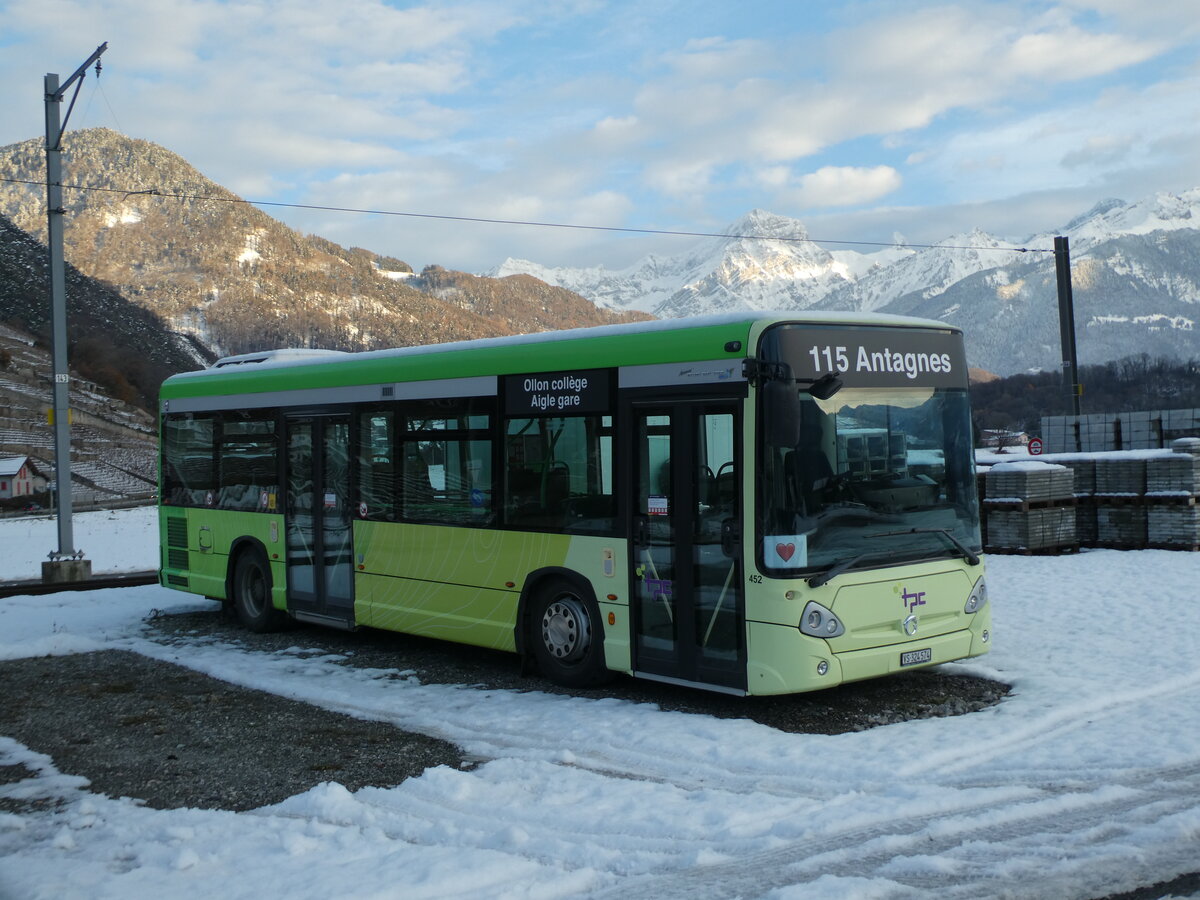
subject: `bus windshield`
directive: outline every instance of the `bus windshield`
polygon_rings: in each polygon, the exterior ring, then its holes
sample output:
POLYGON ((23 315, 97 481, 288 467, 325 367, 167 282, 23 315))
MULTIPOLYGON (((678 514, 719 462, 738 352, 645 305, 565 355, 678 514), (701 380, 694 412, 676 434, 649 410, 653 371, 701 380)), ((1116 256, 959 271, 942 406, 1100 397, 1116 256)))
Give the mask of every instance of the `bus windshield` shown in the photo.
POLYGON ((981 547, 971 441, 969 406, 966 387, 922 386, 917 378, 910 385, 857 387, 851 382, 828 399, 819 400, 797 387, 792 415, 798 420, 783 438, 768 420, 773 410, 763 404, 764 426, 760 440, 760 497, 758 521, 761 554, 765 570, 778 575, 867 567, 955 556, 974 562, 981 547))

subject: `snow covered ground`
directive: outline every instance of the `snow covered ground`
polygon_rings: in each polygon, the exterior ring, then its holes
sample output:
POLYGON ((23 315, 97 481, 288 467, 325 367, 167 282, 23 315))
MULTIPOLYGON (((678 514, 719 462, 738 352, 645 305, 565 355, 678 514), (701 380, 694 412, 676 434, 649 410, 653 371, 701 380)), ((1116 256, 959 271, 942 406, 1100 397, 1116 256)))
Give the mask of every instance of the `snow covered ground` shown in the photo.
MULTIPOLYGON (((452 740, 486 762, 469 771, 435 768, 394 788, 350 791, 330 782, 269 808, 240 813, 186 809, 159 811, 87 791, 87 784, 11 739, 0 736, 0 766, 23 763, 39 774, 0 788, 0 798, 61 797, 53 812, 0 815, 0 898, 521 897, 762 897, 766 898, 1093 897, 1159 883, 1200 869, 1200 638, 1196 554, 1097 550, 1064 557, 991 557, 988 561, 996 643, 990 656, 955 669, 1010 682, 1013 694, 996 707, 966 716, 914 721, 838 736, 784 734, 751 722, 660 711, 652 705, 432 684, 337 665, 322 655, 256 653, 200 638, 188 648, 155 644, 142 633, 141 619, 150 611, 196 608, 196 598, 154 587, 0 599, 0 659, 120 648, 179 663, 224 679, 452 740)), ((155 567, 152 510, 82 516, 76 531, 97 572, 155 567)), ((0 577, 31 577, 23 560, 42 558, 50 545, 24 520, 0 522, 0 577)))

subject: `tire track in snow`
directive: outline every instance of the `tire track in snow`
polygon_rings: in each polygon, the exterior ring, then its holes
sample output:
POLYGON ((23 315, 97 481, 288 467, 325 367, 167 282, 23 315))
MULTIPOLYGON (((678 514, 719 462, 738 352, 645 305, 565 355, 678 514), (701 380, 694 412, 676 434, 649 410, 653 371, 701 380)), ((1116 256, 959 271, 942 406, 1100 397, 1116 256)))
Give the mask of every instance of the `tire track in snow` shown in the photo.
POLYGON ((1164 880, 1194 870, 1200 846, 1200 765, 1142 771, 1125 783, 1086 792, 1056 791, 1043 798, 1001 806, 982 804, 973 809, 895 818, 867 827, 848 829, 751 855, 735 862, 629 879, 593 897, 630 898, 757 897, 779 888, 810 885, 823 878, 872 880, 872 897, 1025 898, 1055 897, 1059 900, 1081 900, 1164 880), (1139 829, 1151 829, 1177 816, 1182 838, 1171 845, 1148 846, 1131 835, 1139 829), (1061 857, 1064 841, 1073 849, 1106 844, 1139 848, 1136 853, 1104 853, 1096 857, 1078 849, 1074 859, 1061 857), (993 874, 998 867, 1006 872, 1002 881, 993 874))
POLYGON ((900 769, 898 774, 903 777, 919 774, 919 769, 936 768, 943 774, 980 766, 985 760, 1021 752, 1021 748, 1036 745, 1092 724, 1099 719, 1110 719, 1121 714, 1127 709, 1153 699, 1160 699, 1174 695, 1195 693, 1200 686, 1200 669, 1143 688, 1126 691, 1120 694, 1099 696, 1066 710, 1037 717, 1014 728, 1005 737, 989 740, 985 746, 972 748, 966 753, 961 746, 945 750, 938 754, 926 754, 921 761, 900 769))

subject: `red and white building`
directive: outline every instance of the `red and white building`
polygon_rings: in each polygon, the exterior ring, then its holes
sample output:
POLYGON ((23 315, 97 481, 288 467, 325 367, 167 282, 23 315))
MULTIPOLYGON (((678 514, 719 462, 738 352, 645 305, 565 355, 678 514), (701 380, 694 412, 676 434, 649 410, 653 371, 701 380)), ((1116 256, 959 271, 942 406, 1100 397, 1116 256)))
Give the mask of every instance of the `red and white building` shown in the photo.
POLYGON ((35 472, 27 456, 0 458, 0 499, 6 499, 29 495, 35 492, 35 472))

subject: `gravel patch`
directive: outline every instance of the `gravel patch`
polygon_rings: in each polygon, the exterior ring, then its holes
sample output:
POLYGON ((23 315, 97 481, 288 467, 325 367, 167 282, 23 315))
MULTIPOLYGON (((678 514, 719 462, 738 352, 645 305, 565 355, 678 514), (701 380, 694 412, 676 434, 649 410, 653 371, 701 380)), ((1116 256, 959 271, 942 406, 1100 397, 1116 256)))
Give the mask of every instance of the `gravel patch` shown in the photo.
MULTIPOLYGON (((173 664, 122 651, 101 651, 75 655, 21 659, 0 663, 5 702, 0 708, 0 732, 53 759, 60 772, 87 777, 96 792, 139 799, 154 808, 192 807, 241 811, 276 803, 326 781, 337 781, 352 790, 369 785, 392 786, 435 765, 464 766, 464 754, 449 742, 403 731, 386 723, 361 720, 263 692, 238 687, 173 664)), ((0 779, 10 783, 30 775, 21 765, 0 768, 0 779)))

